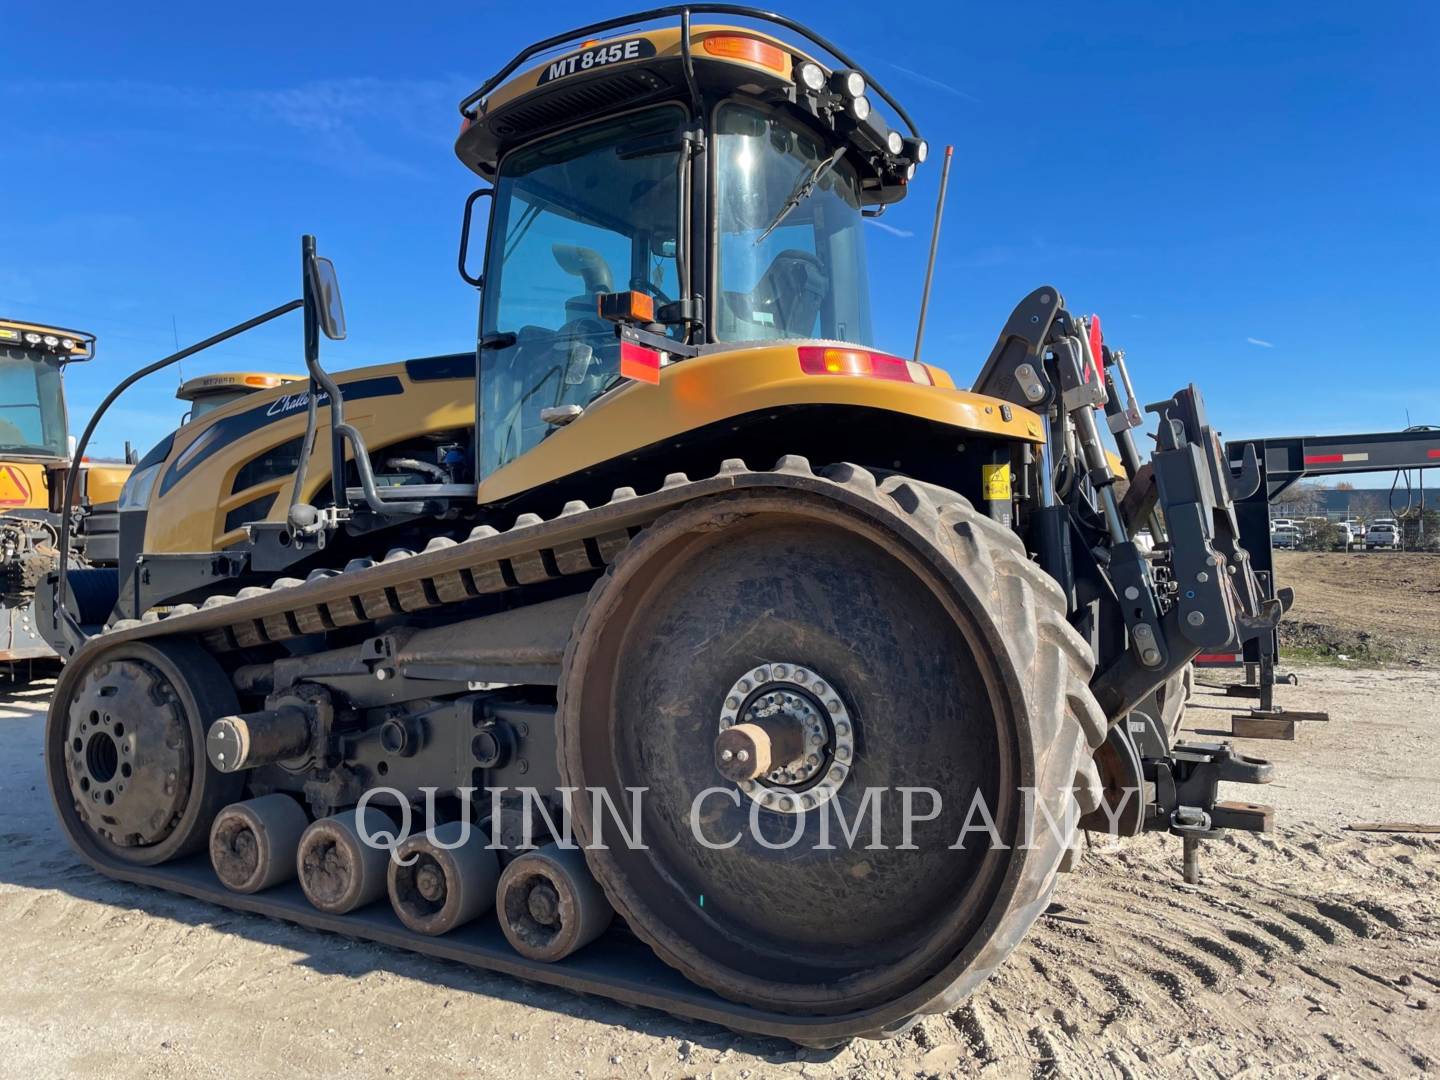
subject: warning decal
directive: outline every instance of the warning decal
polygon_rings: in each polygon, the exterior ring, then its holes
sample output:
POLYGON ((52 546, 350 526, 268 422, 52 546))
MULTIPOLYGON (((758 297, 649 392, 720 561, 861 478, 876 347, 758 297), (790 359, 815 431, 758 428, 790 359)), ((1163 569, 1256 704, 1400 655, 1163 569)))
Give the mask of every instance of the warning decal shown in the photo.
POLYGON ((1011 465, 1007 464, 986 465, 982 466, 982 484, 984 491, 984 498, 988 501, 1008 501, 1012 497, 1011 465))

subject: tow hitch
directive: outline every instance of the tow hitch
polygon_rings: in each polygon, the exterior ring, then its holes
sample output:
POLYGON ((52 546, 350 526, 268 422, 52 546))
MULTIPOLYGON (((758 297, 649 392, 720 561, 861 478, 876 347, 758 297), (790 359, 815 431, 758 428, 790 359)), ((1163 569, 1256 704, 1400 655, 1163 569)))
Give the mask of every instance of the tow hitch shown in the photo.
POLYGON ((1238 753, 1229 743, 1176 742, 1167 758, 1143 760, 1144 779, 1154 784, 1154 800, 1147 815, 1146 829, 1165 829, 1183 839, 1184 880, 1190 884, 1199 884, 1199 842, 1220 836, 1225 828, 1264 833, 1274 831, 1274 807, 1262 804, 1219 800, 1219 783, 1267 784, 1274 778, 1271 762, 1238 753))

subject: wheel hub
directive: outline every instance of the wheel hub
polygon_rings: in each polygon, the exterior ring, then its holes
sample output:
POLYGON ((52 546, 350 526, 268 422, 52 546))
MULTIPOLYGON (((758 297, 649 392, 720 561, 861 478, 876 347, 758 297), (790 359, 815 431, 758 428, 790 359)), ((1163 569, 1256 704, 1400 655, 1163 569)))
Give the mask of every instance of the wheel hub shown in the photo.
POLYGON ((431 903, 439 903, 444 899, 446 892, 445 875, 440 866, 431 858, 416 869, 415 877, 415 887, 420 896, 431 903))
POLYGON ((78 814, 94 832, 115 844, 128 847, 156 844, 171 833, 184 811, 191 782, 193 764, 185 715, 171 686, 152 666, 137 660, 123 660, 101 665, 88 675, 75 697, 68 714, 65 764, 69 788, 78 814))
POLYGON ((554 888, 547 883, 540 883, 531 888, 527 900, 527 904, 530 915, 541 925, 552 926, 558 921, 559 911, 559 898, 554 888))
POLYGON ((720 715, 715 750, 716 767, 724 778, 738 784, 740 791, 769 810, 796 814, 820 806, 833 797, 847 777, 854 758, 855 741, 852 718, 833 683, 803 666, 787 662, 765 663, 741 676, 726 693, 720 715))

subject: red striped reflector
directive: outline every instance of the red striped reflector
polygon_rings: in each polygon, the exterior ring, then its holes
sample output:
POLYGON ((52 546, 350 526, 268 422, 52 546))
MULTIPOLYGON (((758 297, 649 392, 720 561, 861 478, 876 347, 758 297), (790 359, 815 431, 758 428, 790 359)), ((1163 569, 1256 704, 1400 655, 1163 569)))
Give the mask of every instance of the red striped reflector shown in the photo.
POLYGON ((1306 455, 1303 460, 1305 464, 1345 463, 1350 462, 1364 462, 1369 460, 1368 452, 1362 453, 1345 453, 1306 455))
POLYGON ((620 373, 623 377, 658 385, 660 381, 660 354, 656 351, 621 338, 620 373))
POLYGON ((1440 458, 1440 449, 1432 449, 1427 452, 1427 457, 1432 458, 1440 458))
POLYGON ((1242 661, 1242 654, 1201 653, 1195 656, 1194 662, 1199 663, 1238 663, 1242 661))

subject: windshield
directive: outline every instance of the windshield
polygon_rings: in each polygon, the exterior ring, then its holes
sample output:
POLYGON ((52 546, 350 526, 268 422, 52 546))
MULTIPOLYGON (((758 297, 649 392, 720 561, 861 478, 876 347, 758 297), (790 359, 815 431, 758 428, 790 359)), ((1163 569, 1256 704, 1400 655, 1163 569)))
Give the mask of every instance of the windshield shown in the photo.
POLYGON ((862 219, 856 173, 842 155, 828 167, 835 149, 775 113, 736 103, 721 104, 716 119, 719 296, 715 337, 729 342, 815 337, 869 345, 872 339, 862 219))
POLYGON ((677 255, 679 148, 684 112, 676 107, 662 107, 608 120, 516 150, 502 161, 497 179, 485 278, 482 337, 513 333, 515 342, 484 350, 481 357, 481 472, 486 475, 536 445, 552 428, 540 418, 543 408, 587 404, 619 379, 619 345, 614 325, 598 318, 596 297, 604 292, 638 290, 654 296, 657 307, 678 298, 677 255))
POLYGON ((67 449, 67 431, 62 389, 61 365, 52 359, 17 350, 0 350, 0 450, 63 457, 67 449))

